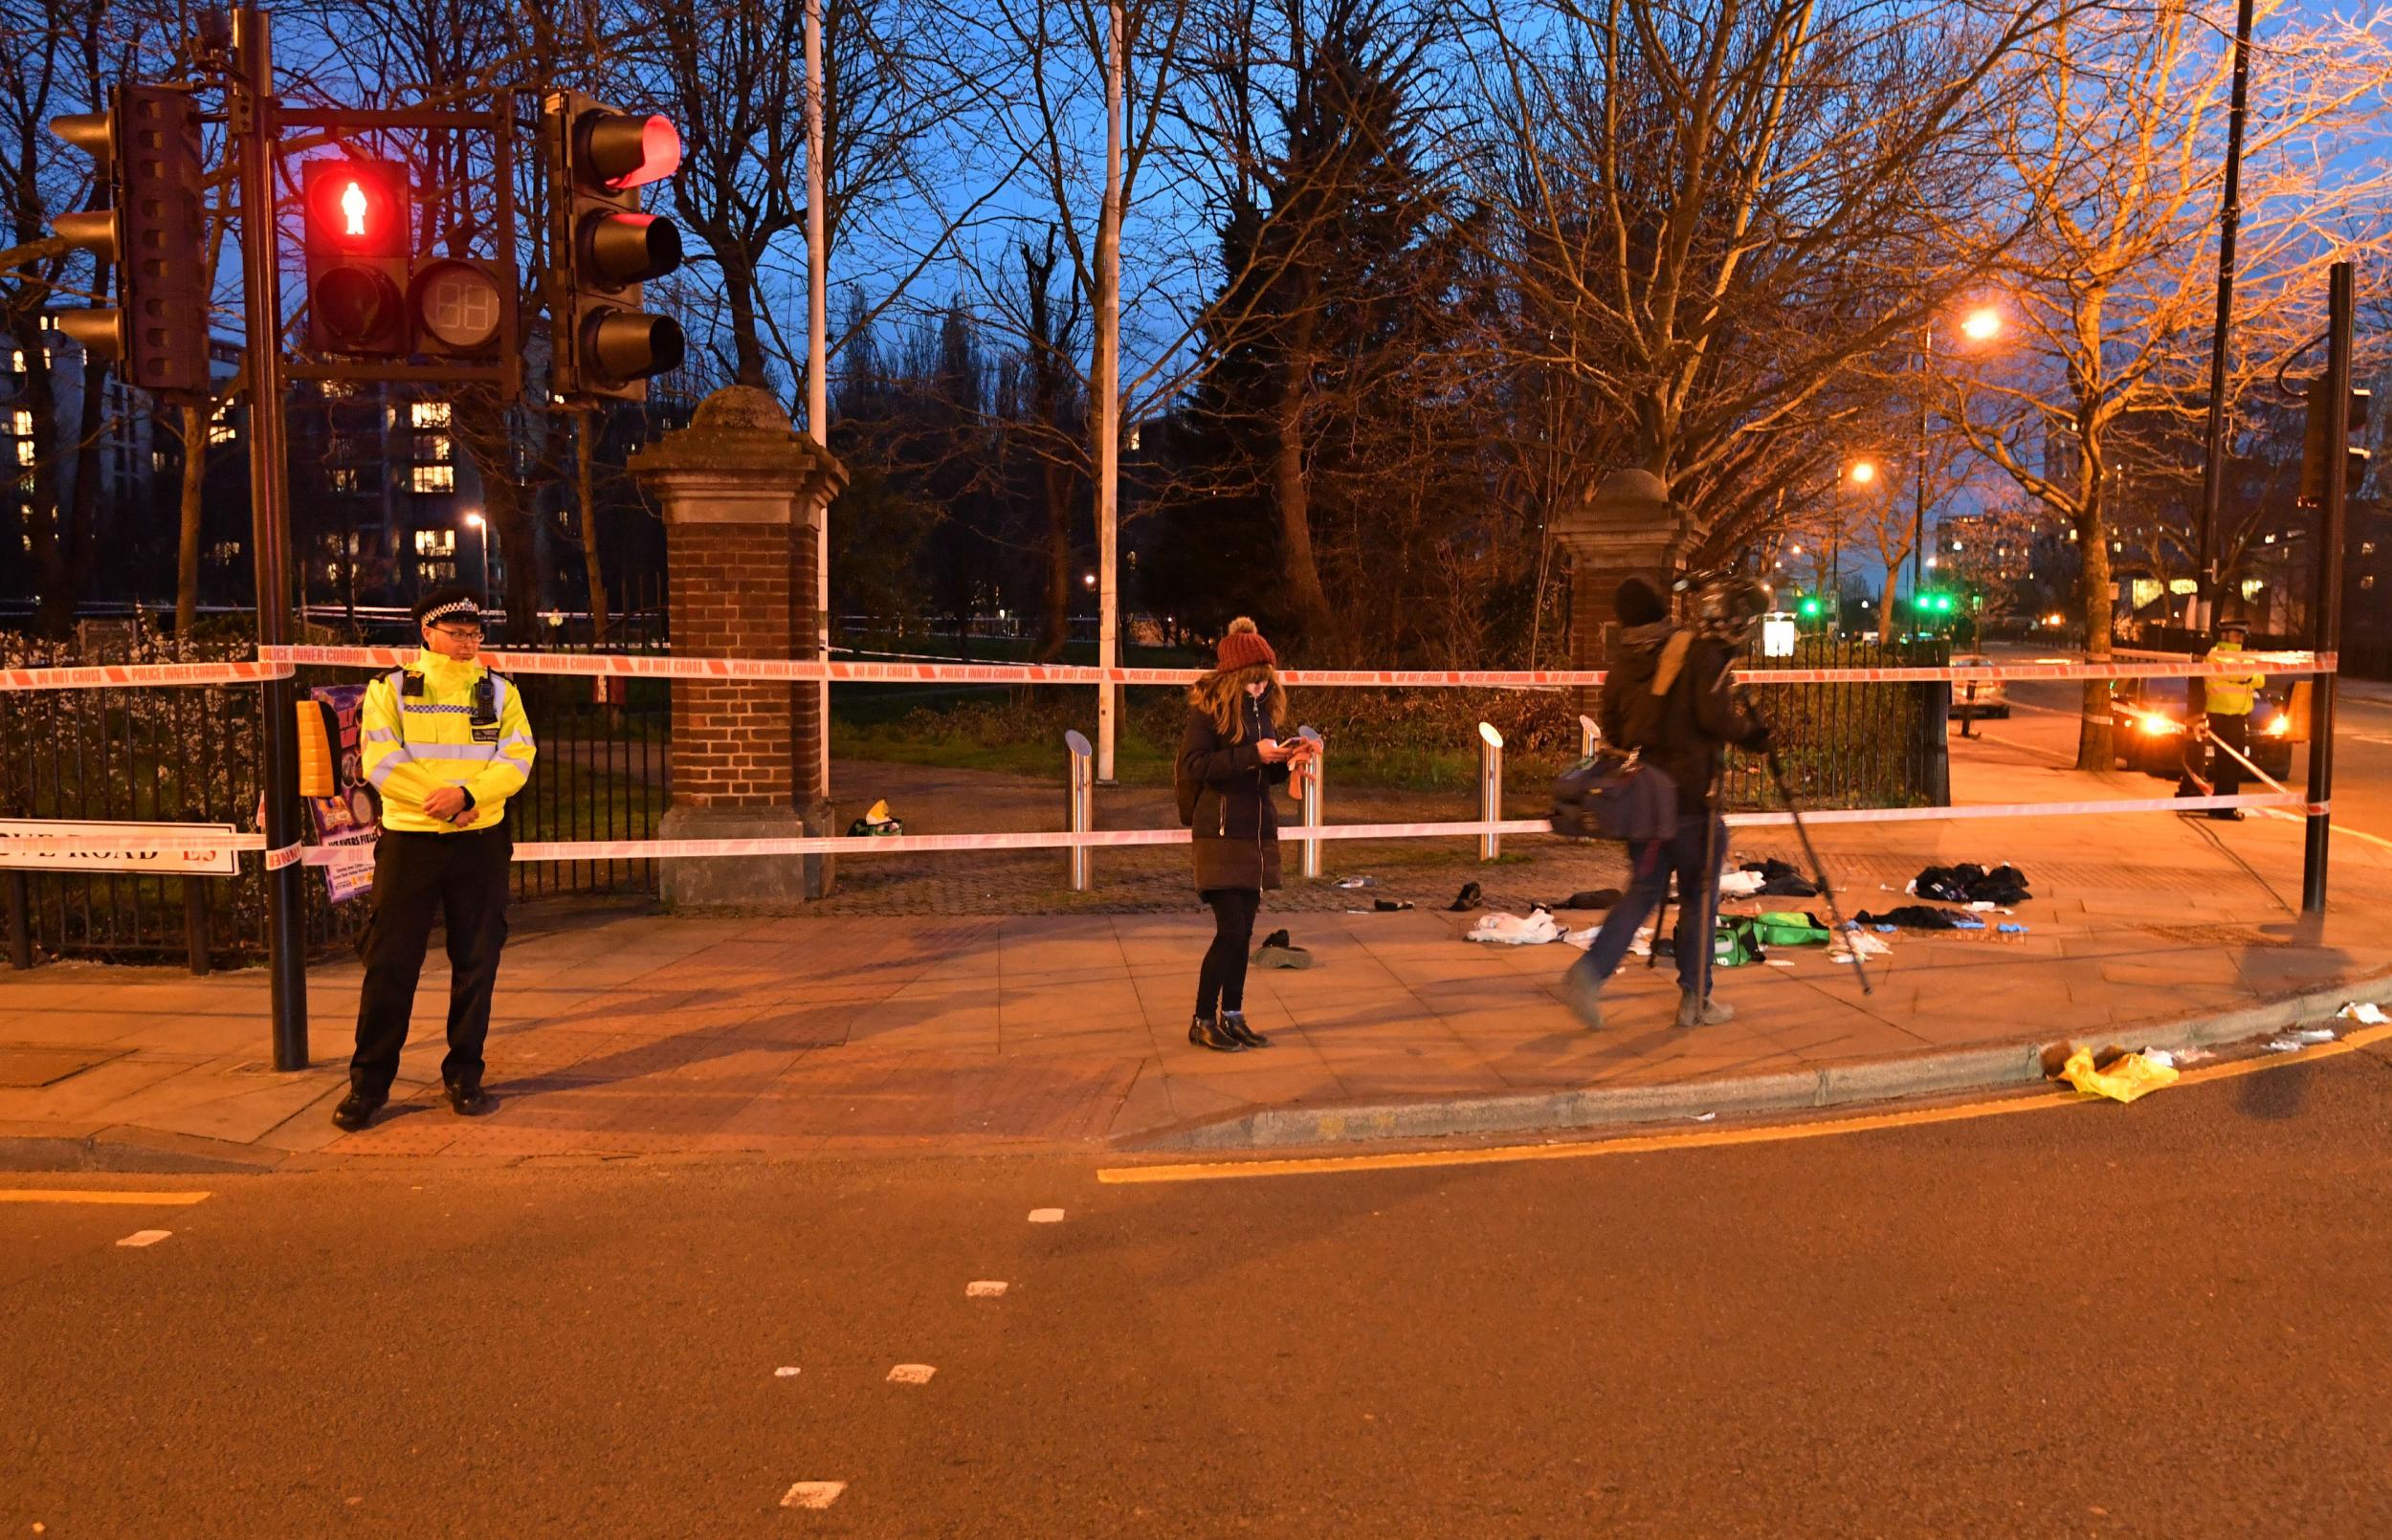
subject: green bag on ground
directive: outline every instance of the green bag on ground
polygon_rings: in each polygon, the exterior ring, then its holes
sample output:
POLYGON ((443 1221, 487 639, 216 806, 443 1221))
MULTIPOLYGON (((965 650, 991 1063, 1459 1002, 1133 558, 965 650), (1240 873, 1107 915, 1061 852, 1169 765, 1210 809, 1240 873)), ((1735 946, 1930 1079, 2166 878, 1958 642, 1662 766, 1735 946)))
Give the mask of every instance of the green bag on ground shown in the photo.
POLYGON ((1754 923, 1761 943, 1765 946, 1791 946, 1827 945, 1832 940, 1832 933, 1810 914, 1787 912, 1774 912, 1761 913, 1754 923))
MULTIPOLYGON (((1714 936, 1714 967, 1737 967, 1767 960, 1765 947, 1756 921, 1750 916, 1722 916, 1717 919, 1714 936)), ((1664 936, 1655 942, 1660 957, 1674 957, 1673 938, 1664 936)))

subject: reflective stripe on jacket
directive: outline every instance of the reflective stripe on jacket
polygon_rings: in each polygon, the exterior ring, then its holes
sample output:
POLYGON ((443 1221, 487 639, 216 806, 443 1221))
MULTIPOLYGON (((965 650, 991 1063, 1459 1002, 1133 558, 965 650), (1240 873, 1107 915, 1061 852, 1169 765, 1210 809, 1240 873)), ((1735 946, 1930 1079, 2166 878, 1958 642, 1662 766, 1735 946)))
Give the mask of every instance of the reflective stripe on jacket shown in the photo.
MULTIPOLYGON (((2248 715, 2255 706, 2257 689, 2264 683, 2264 675, 2255 672, 2247 676, 2210 677, 2204 680, 2204 708, 2207 713, 2231 715, 2248 715)), ((2209 650, 2208 657, 2211 662, 2230 662, 2244 654, 2244 649, 2235 643, 2220 642, 2209 650)))
POLYGON ((365 777, 382 797, 384 827, 406 832, 454 833, 494 825, 502 816, 507 800, 524 785, 535 757, 535 743, 517 689, 478 662, 459 662, 422 650, 409 668, 376 680, 368 687, 362 713, 361 746, 365 777), (446 784, 464 786, 474 804, 462 824, 434 819, 422 811, 425 799, 446 784), (486 675, 492 680, 493 717, 476 722, 475 687, 486 675), (409 676, 422 677, 421 693, 406 693, 409 676))

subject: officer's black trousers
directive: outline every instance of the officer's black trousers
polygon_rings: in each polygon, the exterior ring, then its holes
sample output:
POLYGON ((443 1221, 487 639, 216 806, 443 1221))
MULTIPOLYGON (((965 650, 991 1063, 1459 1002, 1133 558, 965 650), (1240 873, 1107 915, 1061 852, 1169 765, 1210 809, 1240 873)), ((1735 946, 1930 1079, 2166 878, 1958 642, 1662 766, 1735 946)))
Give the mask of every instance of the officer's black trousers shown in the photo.
POLYGON ((490 828, 449 834, 383 830, 377 845, 371 915, 359 946, 365 967, 350 1075, 353 1088, 376 1095, 386 1095, 397 1071, 434 916, 444 921, 452 979, 443 1080, 451 1084, 480 1079, 495 981, 506 935, 512 832, 503 820, 490 828))

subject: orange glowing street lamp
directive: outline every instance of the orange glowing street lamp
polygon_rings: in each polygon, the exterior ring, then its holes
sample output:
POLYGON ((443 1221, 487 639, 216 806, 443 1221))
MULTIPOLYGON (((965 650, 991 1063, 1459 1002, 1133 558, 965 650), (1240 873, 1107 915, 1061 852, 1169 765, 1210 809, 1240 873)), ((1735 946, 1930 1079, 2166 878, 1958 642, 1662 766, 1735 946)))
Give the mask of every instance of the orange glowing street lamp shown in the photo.
POLYGON ((1986 341, 1999 335, 2003 328, 2003 319, 2000 312, 1991 305, 1973 308, 1961 320, 1960 329, 1965 337, 1974 341, 1986 341))
POLYGON ((1846 473, 1847 479, 1857 486, 1869 486, 1876 480, 1878 470, 1874 462, 1868 459, 1861 459, 1849 464, 1846 473))

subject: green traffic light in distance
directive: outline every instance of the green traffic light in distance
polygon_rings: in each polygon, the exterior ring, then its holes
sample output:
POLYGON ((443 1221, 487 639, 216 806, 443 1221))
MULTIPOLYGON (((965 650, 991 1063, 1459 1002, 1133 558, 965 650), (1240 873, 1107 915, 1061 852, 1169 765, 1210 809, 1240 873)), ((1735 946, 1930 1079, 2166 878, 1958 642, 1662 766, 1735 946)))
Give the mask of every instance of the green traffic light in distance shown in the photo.
POLYGON ((1816 617, 1823 612, 1824 606, 1821 601, 1816 598, 1806 597, 1800 602, 1800 612, 1806 617, 1816 617))

